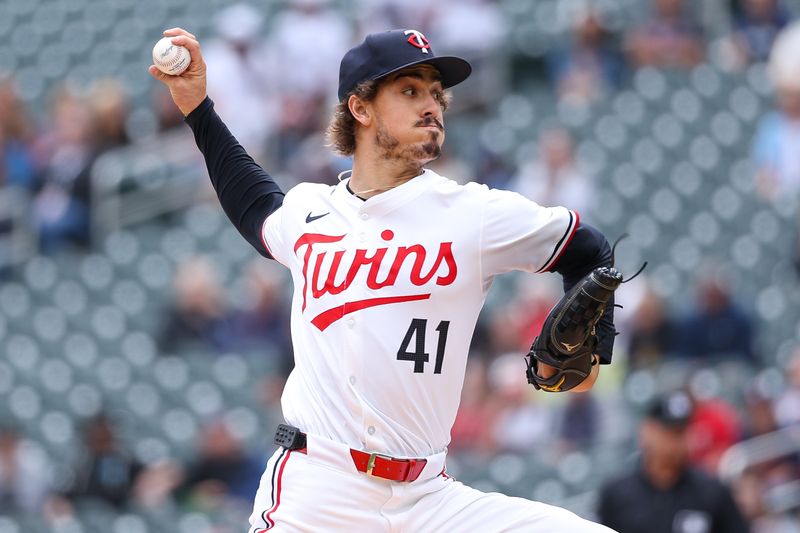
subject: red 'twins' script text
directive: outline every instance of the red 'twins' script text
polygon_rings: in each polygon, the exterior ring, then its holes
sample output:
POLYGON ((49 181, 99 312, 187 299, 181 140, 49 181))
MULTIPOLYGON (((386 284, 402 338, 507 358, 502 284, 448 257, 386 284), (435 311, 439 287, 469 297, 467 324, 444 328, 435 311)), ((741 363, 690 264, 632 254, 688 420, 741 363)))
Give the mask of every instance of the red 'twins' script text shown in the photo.
MULTIPOLYGON (((366 249, 356 249, 351 264, 342 264, 346 250, 335 250, 325 272, 324 259, 330 250, 324 250, 320 245, 338 242, 344 239, 346 235, 335 236, 320 234, 307 233, 300 236, 293 247, 296 254, 305 247, 303 255, 303 276, 304 280, 302 309, 305 310, 308 297, 318 299, 327 294, 335 295, 347 290, 362 269, 367 270, 366 287, 376 290, 395 285, 402 267, 408 261, 412 261, 409 280, 413 285, 423 286, 434 278, 437 285, 444 286, 452 284, 457 276, 457 267, 452 251, 452 242, 440 242, 435 260, 427 272, 422 272, 428 252, 422 244, 394 247, 378 247, 371 256, 366 249), (384 261, 391 265, 384 279, 377 279, 384 261), (347 272, 343 279, 336 275, 340 272, 347 272), (337 285, 337 277, 341 280, 337 285)), ((430 298, 430 292, 418 294, 393 296, 351 301, 323 312, 311 321, 321 331, 346 314, 369 307, 430 298)), ((384 230, 380 237, 387 242, 393 240, 394 234, 391 230, 384 230)))

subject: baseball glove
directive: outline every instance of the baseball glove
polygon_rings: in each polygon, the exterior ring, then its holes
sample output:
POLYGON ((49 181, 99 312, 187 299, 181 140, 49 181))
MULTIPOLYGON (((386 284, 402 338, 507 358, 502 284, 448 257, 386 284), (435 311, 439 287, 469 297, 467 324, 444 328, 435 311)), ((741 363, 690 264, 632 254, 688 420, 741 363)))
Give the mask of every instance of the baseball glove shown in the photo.
POLYGON ((599 362, 595 352, 598 342, 595 327, 602 316, 615 290, 624 282, 634 278, 645 268, 646 262, 639 271, 627 280, 623 280, 622 274, 614 268, 610 267, 598 267, 580 281, 560 299, 549 313, 540 335, 536 337, 526 358, 526 375, 529 383, 536 388, 549 392, 557 392, 568 391, 581 383, 590 375, 592 367, 599 362), (538 371, 540 362, 557 370, 552 376, 545 378, 538 375, 538 371))

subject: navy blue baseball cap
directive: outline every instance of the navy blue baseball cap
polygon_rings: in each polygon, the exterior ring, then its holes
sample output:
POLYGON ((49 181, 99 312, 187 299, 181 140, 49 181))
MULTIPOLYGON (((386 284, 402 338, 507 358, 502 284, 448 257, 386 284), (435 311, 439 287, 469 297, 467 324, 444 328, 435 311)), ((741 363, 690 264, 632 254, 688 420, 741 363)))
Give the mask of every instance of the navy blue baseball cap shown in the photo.
POLYGON ((435 56, 427 39, 421 32, 411 29, 398 29, 367 35, 363 42, 348 51, 340 63, 338 97, 342 102, 358 84, 365 81, 380 79, 404 68, 420 64, 430 64, 440 72, 443 87, 448 88, 464 81, 471 73, 471 65, 464 59, 454 56, 435 56))

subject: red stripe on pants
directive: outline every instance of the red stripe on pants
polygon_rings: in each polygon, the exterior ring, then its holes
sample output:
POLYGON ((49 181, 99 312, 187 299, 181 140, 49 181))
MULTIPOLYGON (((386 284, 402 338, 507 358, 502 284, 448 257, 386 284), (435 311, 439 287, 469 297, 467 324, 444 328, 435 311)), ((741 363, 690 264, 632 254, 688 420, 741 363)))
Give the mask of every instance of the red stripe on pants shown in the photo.
POLYGON ((276 511, 280 503, 281 488, 282 476, 284 468, 292 451, 288 451, 282 462, 279 469, 277 479, 277 484, 275 502, 271 509, 270 509, 263 515, 266 527, 259 530, 255 533, 263 533, 275 526, 275 523, 270 520, 270 515, 276 511))

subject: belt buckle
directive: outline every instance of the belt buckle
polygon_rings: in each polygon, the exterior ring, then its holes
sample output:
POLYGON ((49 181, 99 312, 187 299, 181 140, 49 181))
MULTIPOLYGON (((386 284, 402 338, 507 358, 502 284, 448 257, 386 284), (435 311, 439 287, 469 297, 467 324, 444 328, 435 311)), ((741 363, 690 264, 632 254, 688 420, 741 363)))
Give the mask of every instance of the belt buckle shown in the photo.
POLYGON ((373 470, 375 461, 377 457, 380 457, 389 460, 393 457, 378 453, 370 453, 369 456, 365 473, 370 476, 373 476, 373 470))

